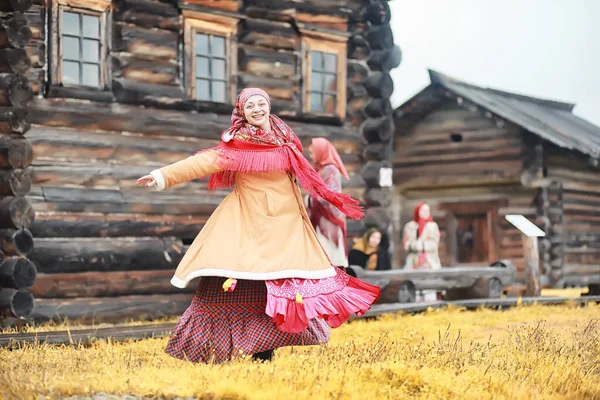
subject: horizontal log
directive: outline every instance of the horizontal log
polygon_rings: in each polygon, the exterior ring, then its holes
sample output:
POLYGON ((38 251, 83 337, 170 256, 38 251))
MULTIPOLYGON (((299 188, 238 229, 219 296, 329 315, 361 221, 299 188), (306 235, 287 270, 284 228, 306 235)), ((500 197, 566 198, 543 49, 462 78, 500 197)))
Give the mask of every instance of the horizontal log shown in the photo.
MULTIPOLYGON (((238 78, 239 84, 245 87, 260 87, 267 91, 270 97, 276 99, 290 102, 295 99, 296 83, 294 79, 277 78, 273 78, 250 75, 251 74, 239 73, 238 78)), ((293 108, 292 103, 289 108, 293 108)))
POLYGON ((198 6, 204 8, 208 8, 234 12, 239 10, 244 2, 240 0, 180 0, 180 6, 185 9, 194 9, 193 5, 194 6, 198 6))
POLYGON ((0 289, 0 313, 5 316, 13 316, 17 318, 26 318, 30 316, 35 306, 35 301, 33 295, 28 291, 24 290, 6 289, 0 289))
POLYGON ((365 204, 369 206, 376 207, 386 207, 390 206, 391 202, 391 193, 389 188, 371 188, 365 192, 365 204))
POLYGON ((205 224, 207 217, 199 217, 167 215, 128 214, 69 213, 44 212, 37 212, 35 221, 29 229, 36 238, 96 237, 167 237, 194 238, 205 224))
POLYGON ((397 142, 402 144, 394 154, 394 158, 400 161, 407 157, 416 156, 421 156, 428 157, 442 153, 447 153, 468 155, 470 153, 478 153, 492 150, 505 149, 515 154, 521 154, 520 144, 511 138, 495 138, 488 140, 469 141, 453 142, 450 138, 450 134, 445 137, 441 137, 436 143, 423 143, 419 144, 413 143, 408 143, 402 139, 397 142))
POLYGON ((4 49, 0 50, 0 73, 24 73, 28 70, 31 65, 31 61, 26 50, 21 48, 16 49, 4 49))
POLYGON ((29 119, 29 111, 25 108, 8 108, 0 107, 0 134, 25 134, 31 127, 29 119))
POLYGON ((389 25, 390 24, 383 24, 385 25, 373 26, 366 31, 365 38, 373 50, 384 50, 392 48, 394 44, 393 34, 389 25))
POLYGON ((394 132, 394 120, 390 117, 381 117, 379 118, 372 118, 368 119, 359 127, 359 131, 368 143, 388 143, 392 139, 394 132))
POLYGON ((399 66, 402 60, 402 53, 398 45, 391 48, 384 50, 376 50, 371 53, 371 56, 367 62, 367 63, 371 70, 376 71, 382 71, 387 73, 393 69, 399 66))
POLYGON ((34 0, 31 8, 23 13, 28 22, 28 25, 32 32, 32 40, 28 43, 30 44, 34 42, 39 41, 43 42, 45 38, 45 24, 47 12, 45 3, 39 0, 34 0))
POLYGON ((152 59, 172 60, 177 61, 177 56, 179 36, 178 33, 165 30, 151 29, 147 29, 120 22, 114 22, 113 27, 114 31, 113 52, 127 52, 139 57, 154 60, 152 59))
POLYGON ((249 74, 250 75, 276 78, 293 79, 296 77, 296 56, 278 51, 261 50, 249 47, 240 47, 238 50, 238 63, 239 70, 249 74))
POLYGON ((364 85, 367 91, 371 97, 378 98, 389 98, 393 92, 394 88, 393 81, 389 74, 381 71, 377 71, 370 74, 365 80, 364 85))
MULTIPOLYGON (((112 73, 114 78, 123 78, 127 81, 148 83, 152 84, 173 86, 171 85, 179 85, 181 82, 179 78, 179 67, 177 63, 169 60, 151 60, 141 59, 124 54, 112 56, 112 73)), ((154 94, 160 96, 162 92, 158 92, 154 94)))
POLYGON ((347 80, 354 85, 361 85, 364 81, 370 72, 366 65, 362 62, 352 60, 348 60, 347 65, 347 80))
POLYGON ((33 92, 25 76, 18 74, 0 74, 0 106, 15 107, 25 107, 33 96, 33 92))
MULTIPOLYGON (((186 95, 182 87, 178 86, 149 83, 131 79, 119 78, 113 80, 112 85, 114 96, 119 102, 129 104, 137 104, 158 105, 164 103, 172 103, 173 99, 183 101, 186 95)), ((146 81, 152 79, 149 72, 146 81)))
POLYGON ((35 212, 27 199, 20 197, 7 197, 0 199, 0 229, 13 228, 18 229, 25 228, 29 228, 35 219, 35 212))
POLYGON ((55 187, 35 187, 27 198, 35 207, 36 211, 122 213, 138 213, 184 215, 206 216, 210 215, 223 199, 226 192, 198 192, 194 197, 188 194, 178 195, 168 191, 162 192, 157 192, 141 190, 135 191, 126 191, 99 189, 69 188, 55 187))
POLYGON ((0 195, 5 196, 23 196, 31 190, 31 169, 28 168, 24 170, 16 169, 18 170, 0 170, 0 195))
POLYGON ((30 231, 26 229, 0 229, 0 249, 3 254, 9 256, 25 256, 33 250, 33 237, 30 231))
MULTIPOLYGON (((30 343, 37 345, 64 345, 76 348, 85 347, 89 347, 97 344, 99 340, 106 340, 115 343, 135 340, 152 339, 167 337, 171 334, 176 324, 174 323, 158 323, 156 324, 148 324, 124 326, 102 327, 97 327, 82 329, 69 329, 61 331, 17 333, 7 333, 0 335, 0 346, 9 349, 23 348, 23 344, 30 343)), ((5 320, 3 325, 12 327, 19 326, 17 321, 5 320)), ((96 321, 92 320, 93 325, 96 321)))
POLYGON ((600 275, 600 264, 579 264, 569 263, 564 265, 562 269, 565 276, 579 276, 596 275, 600 275))
MULTIPOLYGON (((92 131, 100 130, 118 132, 122 131, 142 134, 172 136, 182 136, 209 139, 219 139, 221 132, 230 126, 231 109, 227 106, 227 115, 215 114, 211 108, 207 107, 206 112, 190 113, 185 113, 168 110, 153 109, 121 104, 100 104, 78 103, 44 99, 36 99, 30 103, 31 122, 46 127, 69 127, 70 129, 92 131)), ((315 137, 325 137, 329 139, 354 137, 355 130, 347 127, 325 124, 305 123, 299 117, 294 120, 286 121, 300 138, 315 137)))
MULTIPOLYGON (((277 2, 274 2, 270 0, 251 0, 251 5, 264 11, 271 10, 284 10, 289 14, 290 10, 295 10, 294 15, 300 13, 313 14, 314 20, 327 15, 345 17, 350 17, 354 11, 349 3, 350 2, 339 0, 335 1, 329 0, 307 0, 300 2, 293 0, 281 0, 277 2)), ((195 3, 200 0, 186 0, 190 3, 195 3)))
POLYGON ((452 168, 440 168, 440 165, 415 166, 399 168, 395 166, 393 180, 398 183, 396 186, 405 190, 410 187, 414 188, 437 187, 454 187, 458 185, 466 185, 472 187, 479 185, 504 184, 520 182, 518 179, 521 165, 519 160, 512 161, 471 161, 460 164, 453 165, 452 168))
MULTIPOLYGON (((145 137, 126 135, 115 133, 98 133, 80 132, 69 130, 34 127, 27 136, 36 154, 36 166, 33 179, 37 183, 53 180, 50 175, 60 173, 92 178, 96 176, 96 180, 107 179, 96 175, 102 175, 114 176, 127 167, 131 167, 131 172, 121 176, 127 179, 132 179, 146 168, 146 172, 152 166, 162 166, 183 159, 200 150, 218 145, 219 137, 216 133, 212 139, 198 139, 176 140, 165 137, 145 137), (138 165, 109 165, 116 160, 125 160, 138 165), (75 168, 80 168, 80 171, 71 171, 75 168)), ((61 178, 57 177, 59 183, 61 178)))
POLYGON ((355 34, 349 39, 348 44, 348 58, 354 60, 368 60, 371 54, 371 47, 368 41, 363 36, 359 34, 355 34))
POLYGON ((69 273, 93 271, 155 270, 160 269, 174 269, 182 258, 184 251, 184 246, 178 238, 58 238, 34 238, 34 249, 29 256, 30 260, 35 263, 39 273, 69 273))
POLYGON ((389 168, 390 164, 387 162, 383 162, 367 161, 362 167, 360 173, 361 177, 363 178, 368 187, 378 188, 379 186, 380 172, 381 168, 389 168))
POLYGON ((391 19, 391 11, 389 6, 387 2, 375 2, 370 4, 365 7, 363 12, 365 21, 369 22, 373 25, 381 25, 388 24, 391 19))
POLYGON ((423 156, 425 155, 406 156, 400 159, 394 160, 394 167, 399 168, 438 165, 446 165, 450 166, 450 162, 456 164, 457 169, 462 169, 464 163, 473 162, 497 161, 500 162, 504 161, 508 162, 513 161, 520 160, 520 154, 519 149, 507 148, 509 149, 501 149, 461 154, 450 153, 436 156, 434 155, 423 156))
POLYGON ((365 146, 362 153, 363 158, 368 161, 389 161, 389 159, 393 150, 391 145, 386 143, 373 143, 365 146))
POLYGON ((27 257, 4 257, 0 264, 0 288, 27 289, 33 286, 37 274, 37 268, 27 257))
POLYGON ((261 47, 271 48, 278 50, 295 50, 299 48, 300 42, 293 27, 290 23, 253 19, 250 18, 243 21, 239 41, 244 44, 261 47))
MULTIPOLYGON (((122 190, 127 189, 140 190, 140 186, 136 182, 137 178, 147 174, 154 168, 150 166, 128 165, 105 163, 62 163, 49 161, 34 165, 33 183, 46 186, 78 186, 88 188, 99 187, 104 188, 117 187, 122 190)), ((173 187, 170 191, 180 193, 185 192, 191 195, 207 189, 207 179, 200 180, 196 179, 173 187)))
MULTIPOLYGON (((505 140, 514 142, 516 144, 520 145, 521 139, 517 133, 489 127, 488 121, 470 118, 472 119, 448 120, 444 124, 436 123, 428 123, 424 122, 416 125, 412 128, 410 136, 399 137, 397 141, 407 147, 417 147, 435 145, 444 142, 457 146, 497 140, 505 140), (451 132, 458 134, 460 141, 456 142, 452 140, 451 132)), ((455 135, 454 139, 458 139, 455 135)))
POLYGON ((31 290, 37 299, 48 298, 108 297, 135 295, 171 294, 194 293, 196 286, 193 281, 184 289, 176 288, 170 282, 175 270, 167 270, 143 271, 122 271, 43 274, 38 276, 31 290))
POLYGON ((390 100, 387 97, 382 99, 371 99, 364 109, 366 115, 371 118, 377 118, 387 116, 391 116, 393 111, 390 100))
POLYGON ((28 21, 20 11, 2 16, 0 14, 0 48, 21 48, 28 44, 32 37, 32 32, 28 26, 28 21))
POLYGON ((33 153, 30 142, 22 136, 14 135, 2 135, 0 138, 0 167, 20 169, 24 169, 31 165, 33 158, 33 153))
POLYGON ((178 32, 181 28, 179 17, 179 12, 177 8, 174 4, 159 1, 143 0, 122 0, 115 3, 116 11, 114 20, 133 24, 147 29, 157 28, 175 32, 178 32))
POLYGON ((69 87, 53 85, 49 85, 46 95, 47 98, 57 98, 63 100, 64 98, 73 99, 87 100, 91 102, 111 103, 115 100, 112 91, 98 90, 97 88, 85 87, 69 87))
POLYGON ((41 299, 36 302, 36 306, 31 316, 34 321, 62 320, 66 319, 82 323, 121 322, 129 320, 149 320, 181 315, 191 303, 192 294, 170 294, 168 295, 131 296, 124 296, 104 298, 50 299, 41 299))
POLYGON ((364 110, 366 106, 368 99, 365 97, 359 98, 352 99, 348 102, 346 110, 348 116, 356 117, 361 119, 361 121, 365 119, 365 115, 364 110))
POLYGON ((27 11, 32 5, 32 0, 7 0, 0 3, 0 12, 18 12, 23 13, 27 11))
POLYGON ((347 100, 348 102, 352 101, 356 99, 363 99, 366 103, 367 99, 368 95, 367 89, 361 84, 356 85, 348 84, 346 88, 347 90, 347 100))

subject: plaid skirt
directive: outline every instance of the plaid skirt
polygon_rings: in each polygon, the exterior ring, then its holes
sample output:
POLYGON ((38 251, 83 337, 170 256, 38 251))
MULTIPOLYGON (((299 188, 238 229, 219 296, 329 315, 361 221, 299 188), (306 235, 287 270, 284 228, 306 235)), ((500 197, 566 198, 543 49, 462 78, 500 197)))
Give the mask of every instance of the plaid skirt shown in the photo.
POLYGON ((234 292, 225 292, 222 287, 226 278, 214 277, 202 277, 191 304, 181 317, 173 331, 165 351, 172 356, 186 361, 209 363, 221 363, 243 355, 248 355, 285 346, 318 345, 328 343, 330 334, 329 327, 322 319, 309 320, 308 328, 298 333, 288 333, 278 329, 272 318, 265 314, 267 298, 267 289, 264 281, 238 280, 234 292))

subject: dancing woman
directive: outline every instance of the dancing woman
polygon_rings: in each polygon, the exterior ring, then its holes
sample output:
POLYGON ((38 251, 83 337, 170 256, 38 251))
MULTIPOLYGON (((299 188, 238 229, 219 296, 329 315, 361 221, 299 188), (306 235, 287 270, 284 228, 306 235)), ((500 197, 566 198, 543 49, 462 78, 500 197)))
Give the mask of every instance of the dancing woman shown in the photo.
POLYGON ((273 349, 284 346, 324 344, 329 340, 329 326, 334 328, 347 321, 351 314, 363 315, 378 298, 379 288, 352 277, 335 267, 320 244, 303 204, 296 180, 313 196, 325 199, 350 218, 360 219, 363 214, 358 202, 347 195, 331 191, 303 155, 300 141, 290 127, 270 112, 270 98, 263 90, 253 88, 243 90, 238 97, 232 116, 232 126, 222 133, 219 145, 152 172, 138 180, 138 184, 161 189, 194 179, 209 176, 209 189, 235 187, 216 209, 183 257, 171 281, 174 286, 184 288, 193 278, 202 277, 192 302, 179 321, 167 345, 166 352, 174 357, 195 362, 220 363, 247 353, 259 359, 270 359, 273 349))
MULTIPOLYGON (((346 238, 346 218, 343 212, 320 197, 307 196, 307 205, 309 216, 318 238, 333 264, 339 267, 346 268, 348 264, 346 238)), ((342 193, 342 177, 350 179, 346 169, 335 147, 326 138, 313 138, 309 147, 310 156, 316 169, 331 191, 338 193, 342 193)))

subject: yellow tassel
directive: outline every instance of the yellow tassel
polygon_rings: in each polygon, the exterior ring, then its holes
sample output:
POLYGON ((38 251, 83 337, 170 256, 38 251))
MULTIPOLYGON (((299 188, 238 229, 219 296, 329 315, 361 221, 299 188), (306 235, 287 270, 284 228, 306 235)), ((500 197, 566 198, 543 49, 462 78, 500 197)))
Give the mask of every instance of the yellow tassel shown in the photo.
POLYGON ((303 304, 303 300, 301 294, 298 292, 296 292, 296 302, 300 304, 303 304))
POLYGON ((237 281, 236 279, 232 278, 228 278, 224 283, 222 286, 225 292, 232 292, 235 288, 237 281))

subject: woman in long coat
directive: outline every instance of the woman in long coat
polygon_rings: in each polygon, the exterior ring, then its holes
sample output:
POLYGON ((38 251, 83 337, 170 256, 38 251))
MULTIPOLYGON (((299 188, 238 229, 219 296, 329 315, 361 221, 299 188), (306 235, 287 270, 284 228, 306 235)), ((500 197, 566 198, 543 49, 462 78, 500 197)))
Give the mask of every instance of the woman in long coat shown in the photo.
POLYGON ((314 196, 325 199, 351 218, 361 218, 363 214, 358 202, 345 194, 332 192, 303 156, 301 143, 290 127, 270 112, 270 99, 266 92, 255 88, 243 90, 238 97, 232 116, 232 126, 222 134, 220 145, 152 172, 138 180, 139 184, 161 189, 194 179, 209 176, 209 190, 236 186, 213 213, 182 259, 171 281, 173 285, 183 288, 194 278, 202 277, 191 305, 185 312, 174 330, 166 350, 169 355, 186 360, 219 363, 244 354, 252 354, 259 359, 271 359, 273 349, 283 346, 324 344, 329 340, 329 326, 334 328, 347 321, 352 313, 362 316, 379 297, 379 288, 352 277, 335 267, 321 246, 304 207, 297 181, 314 196))

